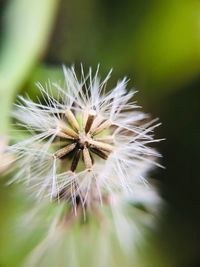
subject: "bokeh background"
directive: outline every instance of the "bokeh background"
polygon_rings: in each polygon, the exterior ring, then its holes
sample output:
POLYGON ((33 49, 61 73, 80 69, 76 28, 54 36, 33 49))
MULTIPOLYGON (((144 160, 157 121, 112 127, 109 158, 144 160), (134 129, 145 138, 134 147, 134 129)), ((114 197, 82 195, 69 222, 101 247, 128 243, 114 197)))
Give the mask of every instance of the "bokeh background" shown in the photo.
MULTIPOLYGON (((166 141, 157 144, 157 148, 163 155, 162 164, 167 168, 157 170, 151 175, 160 186, 160 193, 166 204, 157 227, 154 231, 150 244, 144 249, 142 266, 163 267, 200 267, 200 173, 199 169, 200 159, 200 33, 200 2, 196 0, 170 0, 166 1, 154 0, 145 1, 127 0, 123 1, 115 0, 59 0, 0 0, 0 126, 1 136, 5 136, 10 130, 10 123, 9 112, 17 94, 28 92, 32 98, 36 97, 35 81, 57 80, 62 79, 61 64, 79 66, 81 61, 85 67, 101 65, 100 72, 103 76, 110 68, 114 68, 111 83, 120 77, 127 76, 131 79, 129 85, 139 90, 137 97, 138 102, 154 117, 159 117, 162 125, 157 131, 156 135, 160 138, 166 137, 166 141)), ((4 186, 4 181, 2 177, 0 193, 1 236, 0 241, 0 266, 6 266, 7 259, 12 253, 6 250, 12 250, 12 244, 6 245, 6 240, 12 240, 12 233, 7 237, 6 228, 14 216, 17 216, 21 201, 20 196, 15 194, 15 187, 8 188, 4 186)), ((15 255, 17 262, 22 255, 15 255)), ((17 266, 14 260, 11 267, 17 266)))

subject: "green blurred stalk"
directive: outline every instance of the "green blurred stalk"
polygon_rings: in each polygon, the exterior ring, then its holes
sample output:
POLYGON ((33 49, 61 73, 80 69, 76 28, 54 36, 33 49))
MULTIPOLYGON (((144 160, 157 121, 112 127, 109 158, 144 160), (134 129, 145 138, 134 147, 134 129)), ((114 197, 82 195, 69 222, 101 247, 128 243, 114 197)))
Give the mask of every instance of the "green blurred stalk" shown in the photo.
POLYGON ((0 107, 1 111, 0 128, 0 134, 6 134, 9 127, 9 112, 12 103, 17 91, 23 84, 31 70, 43 53, 48 41, 56 14, 57 9, 59 2, 58 0, 33 0, 29 1, 25 0, 13 0, 8 3, 4 14, 5 19, 4 21, 3 36, 0 51, 0 107))

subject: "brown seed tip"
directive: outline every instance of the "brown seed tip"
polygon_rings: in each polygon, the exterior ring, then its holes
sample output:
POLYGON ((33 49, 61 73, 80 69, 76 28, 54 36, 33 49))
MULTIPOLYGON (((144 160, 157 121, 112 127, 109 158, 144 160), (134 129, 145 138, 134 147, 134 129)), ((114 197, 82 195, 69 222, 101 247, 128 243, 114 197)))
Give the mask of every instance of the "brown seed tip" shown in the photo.
POLYGON ((96 114, 97 113, 93 110, 91 110, 88 114, 85 126, 85 131, 87 134, 90 130, 95 118, 96 114))
POLYGON ((91 169, 92 167, 92 160, 90 154, 90 153, 87 147, 84 147, 83 152, 83 158, 85 165, 86 169, 91 169))
POLYGON ((72 112, 72 111, 68 109, 68 110, 65 111, 65 115, 71 127, 76 130, 79 131, 79 125, 76 118, 72 112))

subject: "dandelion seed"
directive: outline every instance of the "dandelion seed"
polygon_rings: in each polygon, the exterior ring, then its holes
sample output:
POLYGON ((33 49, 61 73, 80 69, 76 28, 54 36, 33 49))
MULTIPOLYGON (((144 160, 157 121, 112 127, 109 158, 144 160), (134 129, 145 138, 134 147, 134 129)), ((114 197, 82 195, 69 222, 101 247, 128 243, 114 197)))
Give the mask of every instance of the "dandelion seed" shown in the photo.
POLYGON ((127 194, 131 197, 134 193, 135 183, 142 182, 147 171, 156 164, 154 159, 160 155, 148 145, 159 140, 153 140, 153 129, 159 125, 147 121, 148 116, 139 110, 139 106, 132 101, 135 91, 126 91, 127 80, 123 79, 117 83, 116 87, 106 92, 106 85, 110 77, 110 72, 104 80, 100 80, 97 67, 96 73, 92 76, 92 69, 86 76, 81 66, 81 80, 77 78, 74 68, 64 68, 65 87, 54 83, 45 88, 38 84, 43 100, 37 104, 28 99, 20 97, 13 115, 33 136, 10 147, 10 151, 15 154, 16 159, 19 170, 12 181, 21 181, 27 183, 32 192, 35 192, 35 196, 42 198, 47 197, 60 200, 64 199, 71 202, 75 207, 80 203, 88 207, 100 204, 106 195, 112 195, 112 193, 127 194))

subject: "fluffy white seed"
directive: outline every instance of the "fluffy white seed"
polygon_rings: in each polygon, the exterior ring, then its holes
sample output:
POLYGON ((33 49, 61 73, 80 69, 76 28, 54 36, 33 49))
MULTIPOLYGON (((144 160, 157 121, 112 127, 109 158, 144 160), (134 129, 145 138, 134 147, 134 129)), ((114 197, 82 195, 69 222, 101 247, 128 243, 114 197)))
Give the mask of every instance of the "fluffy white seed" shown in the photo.
POLYGON ((65 190, 71 193, 71 199, 74 204, 77 194, 83 197, 82 203, 86 203, 91 186, 97 186, 93 192, 98 192, 100 200, 103 193, 111 194, 115 193, 134 197, 135 184, 139 183, 143 185, 146 174, 155 164, 155 158, 161 156, 148 145, 159 140, 154 140, 153 131, 158 125, 145 121, 147 117, 142 111, 138 112, 138 106, 132 101, 135 91, 126 91, 127 79, 120 80, 112 90, 105 92, 106 84, 110 76, 110 72, 102 82, 98 76, 98 69, 93 77, 91 70, 86 76, 81 68, 82 77, 79 81, 73 68, 64 68, 64 72, 66 87, 62 88, 56 83, 50 84, 44 88, 41 84, 37 84, 44 101, 35 103, 20 96, 20 103, 16 104, 16 108, 13 115, 21 125, 25 127, 32 136, 21 142, 9 147, 9 153, 14 154, 18 171, 11 181, 23 181, 37 197, 51 197, 58 195, 65 190), (72 143, 63 147, 63 138, 72 143), (60 148, 55 149, 59 143, 59 138, 61 139, 60 148), (82 161, 85 163, 79 166, 78 161, 82 161), (76 187, 71 185, 75 183, 76 187), (56 141, 56 145, 52 146, 56 141))

